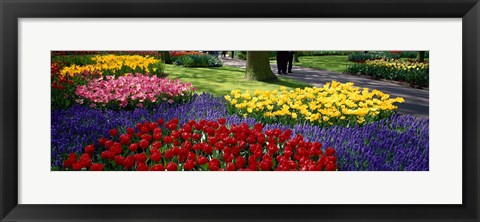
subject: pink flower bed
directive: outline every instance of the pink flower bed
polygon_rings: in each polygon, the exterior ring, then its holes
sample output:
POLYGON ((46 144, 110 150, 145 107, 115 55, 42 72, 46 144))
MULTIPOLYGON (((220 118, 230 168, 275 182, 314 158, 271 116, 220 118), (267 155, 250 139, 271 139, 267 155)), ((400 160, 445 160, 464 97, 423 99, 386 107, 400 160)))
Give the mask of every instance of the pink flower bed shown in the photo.
POLYGON ((178 79, 176 80, 164 78, 160 78, 156 76, 143 75, 143 74, 138 73, 134 75, 130 74, 116 78, 113 76, 108 76, 96 79, 93 80, 86 85, 82 85, 78 86, 75 93, 81 98, 76 100, 76 102, 82 104, 86 103, 92 106, 99 105, 113 107, 119 106, 123 108, 129 106, 137 106, 142 107, 146 105, 150 105, 166 101, 170 103, 188 98, 190 98, 195 90, 191 83, 181 83, 178 79))

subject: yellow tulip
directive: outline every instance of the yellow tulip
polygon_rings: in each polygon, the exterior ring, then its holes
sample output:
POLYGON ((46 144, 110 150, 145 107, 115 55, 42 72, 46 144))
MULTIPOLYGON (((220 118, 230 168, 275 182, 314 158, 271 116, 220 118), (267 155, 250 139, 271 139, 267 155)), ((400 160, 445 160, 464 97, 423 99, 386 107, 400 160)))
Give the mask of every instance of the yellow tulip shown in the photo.
MULTIPOLYGON (((360 88, 355 86, 350 82, 345 84, 334 81, 325 84, 323 87, 307 87, 303 89, 298 88, 287 91, 283 86, 280 90, 264 91, 255 90, 253 99, 248 91, 242 92, 235 90, 231 92, 232 96, 243 105, 235 105, 239 113, 256 116, 260 112, 264 112, 261 115, 267 118, 273 118, 283 116, 291 116, 291 118, 311 122, 328 124, 340 121, 347 121, 347 115, 356 117, 359 124, 364 124, 366 116, 377 116, 382 112, 396 110, 398 108, 392 104, 404 102, 404 98, 390 98, 390 95, 384 93, 377 90, 369 91, 369 88, 360 88), (247 110, 239 111, 247 106, 247 110)), ((234 105, 233 99, 229 102, 234 105)))

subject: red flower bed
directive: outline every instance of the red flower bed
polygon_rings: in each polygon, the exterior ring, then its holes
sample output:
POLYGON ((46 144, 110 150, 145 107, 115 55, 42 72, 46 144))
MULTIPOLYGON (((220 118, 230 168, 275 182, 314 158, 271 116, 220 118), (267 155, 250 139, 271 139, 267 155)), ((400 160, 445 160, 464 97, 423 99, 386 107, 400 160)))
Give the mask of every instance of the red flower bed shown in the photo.
POLYGON ((322 149, 322 144, 318 142, 306 142, 300 134, 293 136, 290 130, 283 131, 279 129, 263 131, 263 125, 256 123, 252 129, 246 124, 226 126, 226 120, 210 121, 202 120, 198 121, 192 120, 179 128, 178 119, 174 119, 164 124, 164 120, 160 119, 156 122, 139 123, 135 128, 128 128, 124 134, 120 134, 116 128, 109 131, 110 138, 99 138, 98 146, 90 145, 86 146, 83 154, 70 153, 64 162, 64 167, 73 170, 89 170, 93 171, 104 170, 173 171, 217 171, 222 170, 233 171, 237 170, 244 171, 297 171, 320 171, 324 170, 333 171, 337 170, 335 152, 333 148, 322 149))
POLYGON ((64 67, 65 64, 60 62, 51 62, 51 103, 53 108, 63 108, 68 107, 73 104, 76 98, 75 91, 78 85, 86 84, 91 78, 97 78, 102 75, 98 72, 91 73, 85 72, 80 75, 73 76, 64 75, 66 76, 60 74, 60 70, 64 67))
POLYGON ((194 51, 172 51, 170 52, 169 52, 171 57, 176 57, 186 55, 199 55, 203 54, 202 52, 194 51))

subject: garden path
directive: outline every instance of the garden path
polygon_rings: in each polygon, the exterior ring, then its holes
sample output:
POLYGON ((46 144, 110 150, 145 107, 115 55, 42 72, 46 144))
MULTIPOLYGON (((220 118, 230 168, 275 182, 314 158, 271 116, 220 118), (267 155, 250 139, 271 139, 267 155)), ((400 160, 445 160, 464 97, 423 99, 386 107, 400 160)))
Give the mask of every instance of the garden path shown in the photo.
MULTIPOLYGON (((406 101, 398 105, 398 112, 404 114, 411 114, 420 117, 427 118, 429 114, 429 93, 428 89, 421 89, 413 88, 409 86, 401 85, 385 81, 372 79, 365 76, 357 76, 348 74, 344 74, 330 71, 320 70, 295 66, 295 63, 292 70, 294 72, 287 75, 280 75, 283 77, 305 82, 315 86, 322 86, 327 82, 334 80, 343 83, 348 82, 352 82, 357 86, 362 87, 366 87, 370 89, 375 89, 391 95, 391 97, 403 97, 406 101)), ((246 61, 237 59, 223 58, 224 65, 242 68, 246 68, 246 61)), ((272 71, 277 74, 277 68, 276 64, 271 64, 272 71)))

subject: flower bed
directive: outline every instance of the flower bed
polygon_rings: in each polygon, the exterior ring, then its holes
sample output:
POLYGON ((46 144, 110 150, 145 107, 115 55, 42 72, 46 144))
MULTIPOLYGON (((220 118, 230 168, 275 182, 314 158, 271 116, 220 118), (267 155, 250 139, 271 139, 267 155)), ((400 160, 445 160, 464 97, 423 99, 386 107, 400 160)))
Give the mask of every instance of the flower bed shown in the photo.
MULTIPOLYGON (((343 84, 334 81, 321 87, 288 90, 284 87, 270 91, 234 91, 228 96, 216 98, 209 94, 196 95, 191 84, 163 78, 163 64, 159 58, 161 52, 146 52, 140 56, 137 52, 56 52, 51 55, 51 170, 120 171, 126 170, 195 171, 234 170, 243 171, 301 170, 380 171, 429 171, 429 120, 406 115, 396 115, 397 103, 403 102, 403 98, 392 98, 381 91, 355 87, 352 83, 343 84)), ((389 78, 407 73, 426 71, 428 85, 428 63, 416 63, 399 60, 368 60, 358 65, 373 73, 379 71, 389 78)), ((170 52, 175 64, 190 67, 218 66, 222 63, 216 57, 198 52, 170 52)), ((402 56, 400 51, 378 52, 383 55, 402 56)), ((374 78, 385 78, 379 75, 374 78)))
MULTIPOLYGON (((391 115, 391 117, 360 127, 347 128, 339 126, 328 127, 314 126, 307 124, 298 124, 291 126, 287 126, 279 124, 265 124, 264 131, 278 128, 282 130, 291 129, 293 134, 302 134, 305 141, 321 141, 324 147, 334 147, 336 152, 338 170, 350 171, 363 170, 377 171, 396 170, 428 170, 429 149, 428 144, 429 138, 428 119, 420 119, 410 116, 391 115)), ((224 99, 216 98, 208 94, 201 95, 194 95, 191 101, 181 104, 162 103, 150 109, 138 108, 132 111, 120 110, 103 110, 76 105, 68 109, 53 109, 51 114, 52 170, 63 170, 63 163, 68 153, 76 152, 80 154, 87 145, 94 144, 95 149, 99 148, 98 139, 102 137, 109 137, 109 130, 114 128, 124 133, 128 127, 134 126, 138 123, 147 121, 152 122, 161 118, 170 120, 178 116, 178 123, 182 125, 193 119, 197 120, 201 119, 214 120, 225 117, 227 125, 246 123, 251 127, 256 123, 254 118, 243 118, 236 115, 229 115, 226 109, 224 99)))
POLYGON ((222 118, 217 121, 191 120, 180 128, 176 118, 164 124, 164 120, 160 118, 155 122, 138 123, 136 127, 128 128, 121 135, 117 129, 110 129, 108 138, 100 137, 97 147, 93 144, 85 146, 83 154, 77 157, 76 153, 70 153, 63 164, 66 169, 75 170, 96 170, 179 171, 208 171, 229 170, 268 171, 272 170, 283 171, 299 170, 306 171, 336 170, 336 162, 335 151, 332 147, 322 150, 322 144, 318 142, 305 142, 302 136, 298 134, 292 138, 291 130, 282 131, 278 129, 268 130, 264 133, 262 124, 255 124, 252 129, 246 124, 226 126, 226 119, 222 118))
POLYGON ((348 65, 345 72, 354 74, 371 76, 377 79, 383 79, 399 81, 403 81, 411 84, 420 86, 424 87, 428 87, 429 81, 429 64, 427 63, 412 62, 408 61, 392 60, 371 60, 364 63, 359 63, 348 65))
POLYGON ((403 98, 390 98, 388 94, 385 94, 377 90, 369 91, 366 87, 362 90, 358 87, 354 87, 353 83, 342 84, 334 81, 333 82, 325 84, 323 88, 311 87, 287 91, 285 87, 281 87, 280 91, 275 90, 271 91, 255 91, 251 94, 248 90, 242 94, 239 90, 232 91, 230 96, 224 96, 227 101, 227 106, 230 113, 254 118, 258 121, 268 123, 294 124, 305 123, 322 126, 338 125, 347 126, 362 125, 386 118, 393 114, 397 108, 394 104, 396 102, 403 102, 403 98))
POLYGON ((163 75, 164 67, 163 63, 158 59, 149 56, 133 55, 121 55, 110 54, 106 55, 97 55, 90 58, 93 64, 82 65, 78 65, 74 64, 70 66, 65 67, 60 71, 60 75, 64 76, 68 75, 72 77, 86 72, 91 73, 97 71, 104 75, 113 75, 118 76, 127 73, 147 73, 160 76, 163 75))
POLYGON ((78 75, 73 76, 65 75, 60 75, 60 70, 64 67, 64 63, 51 63, 51 104, 52 108, 65 108, 69 107, 74 104, 76 98, 75 91, 78 85, 87 84, 90 79, 94 78, 98 78, 102 75, 97 71, 91 72, 84 72, 78 75))
POLYGON ((187 55, 200 55, 204 54, 202 52, 194 51, 173 51, 169 52, 170 56, 173 57, 177 57, 187 55))
MULTIPOLYGON (((51 60, 58 60, 51 63, 51 106, 54 108, 68 108, 77 101, 82 102, 84 98, 79 99, 75 92, 79 86, 86 85, 93 80, 98 81, 98 78, 105 76, 123 76, 128 74, 127 71, 135 70, 148 75, 154 75, 158 77, 163 77, 167 76, 163 72, 163 65, 161 61, 150 56, 132 55, 114 55, 110 54, 104 55, 74 55, 56 56, 51 60), (75 64, 67 66, 65 65, 71 63, 75 64), (78 63, 84 65, 75 65, 78 63)), ((98 101, 100 100, 104 101, 105 92, 97 92, 97 98, 89 98, 98 101)), ((122 98, 127 95, 116 95, 110 94, 110 97, 122 98)), ((121 100, 119 105, 125 105, 125 101, 121 100)), ((115 100, 109 97, 108 101, 115 100)), ((153 54, 153 52, 143 52, 147 53, 153 54)), ((135 105, 142 103, 136 102, 135 105)), ((118 52, 122 54, 127 52, 118 52)), ((174 99, 177 97, 168 99, 174 99)))
MULTIPOLYGON (((292 133, 302 134, 309 141, 322 141, 324 146, 336 148, 336 152, 338 169, 344 171, 429 171, 429 123, 428 119, 422 119, 407 115, 394 115, 389 118, 359 127, 348 128, 336 126, 328 128, 306 125, 295 125, 292 129, 292 133)), ((272 124, 265 127, 266 129, 277 128, 284 129, 289 127, 272 124)))
POLYGON ((62 63, 66 66, 77 65, 83 65, 94 64, 91 58, 98 56, 105 56, 110 54, 119 55, 130 55, 143 56, 147 56, 155 58, 161 58, 160 51, 51 51, 51 63, 62 63))
POLYGON ((103 54, 106 52, 102 51, 51 51, 51 55, 54 56, 59 56, 76 55, 90 55, 103 54))
POLYGON ((92 80, 86 85, 79 85, 74 93, 81 98, 76 101, 81 104, 88 104, 92 106, 100 105, 109 108, 126 108, 141 107, 145 106, 148 107, 161 102, 166 101, 170 103, 188 100, 195 91, 191 83, 181 83, 178 79, 174 80, 141 74, 137 73, 136 75, 128 74, 121 76, 116 79, 112 76, 107 76, 92 80))

